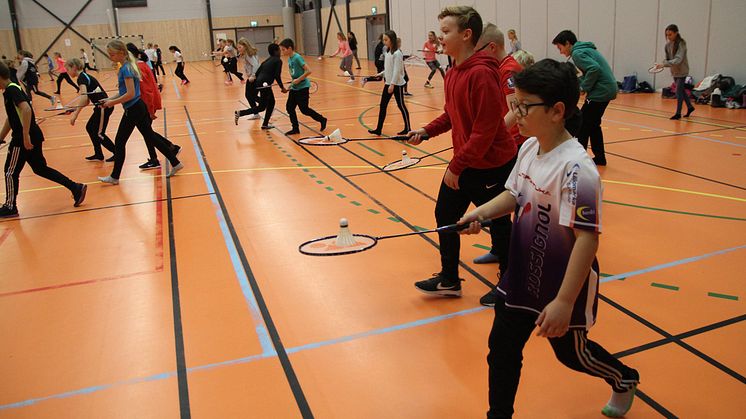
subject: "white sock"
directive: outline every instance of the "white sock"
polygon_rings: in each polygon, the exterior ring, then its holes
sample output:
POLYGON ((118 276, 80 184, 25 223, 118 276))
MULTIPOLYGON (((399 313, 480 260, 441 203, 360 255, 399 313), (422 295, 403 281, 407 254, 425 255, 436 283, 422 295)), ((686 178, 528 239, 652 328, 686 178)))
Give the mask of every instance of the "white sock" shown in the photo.
POLYGON ((613 392, 611 397, 606 406, 602 410, 602 414, 608 417, 615 417, 613 418, 623 417, 631 408, 636 390, 636 386, 631 389, 623 393, 613 392))

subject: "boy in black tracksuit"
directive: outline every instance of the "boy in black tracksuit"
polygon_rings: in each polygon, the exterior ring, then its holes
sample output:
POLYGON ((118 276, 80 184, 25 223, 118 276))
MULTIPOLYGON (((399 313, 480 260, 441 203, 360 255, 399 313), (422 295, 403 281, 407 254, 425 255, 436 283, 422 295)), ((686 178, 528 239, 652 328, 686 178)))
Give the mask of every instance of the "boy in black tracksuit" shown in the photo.
POLYGON ((287 92, 281 80, 282 61, 280 58, 280 47, 273 43, 268 46, 269 57, 261 64, 257 70, 255 83, 259 97, 259 106, 235 112, 234 120, 237 125, 239 117, 266 111, 262 127, 262 129, 271 129, 270 118, 275 106, 275 100, 271 85, 276 81, 283 93, 287 92))
POLYGON ((0 63, 0 87, 4 92, 3 94, 7 118, 0 132, 0 139, 4 139, 12 129, 11 141, 9 146, 4 170, 6 191, 6 201, 0 209, 0 217, 14 217, 18 215, 16 199, 18 193, 20 173, 27 161, 36 174, 64 186, 72 192, 75 207, 81 205, 85 198, 87 186, 80 183, 76 183, 57 171, 47 166, 42 150, 43 134, 36 122, 28 98, 19 85, 11 81, 10 70, 4 63, 0 63))

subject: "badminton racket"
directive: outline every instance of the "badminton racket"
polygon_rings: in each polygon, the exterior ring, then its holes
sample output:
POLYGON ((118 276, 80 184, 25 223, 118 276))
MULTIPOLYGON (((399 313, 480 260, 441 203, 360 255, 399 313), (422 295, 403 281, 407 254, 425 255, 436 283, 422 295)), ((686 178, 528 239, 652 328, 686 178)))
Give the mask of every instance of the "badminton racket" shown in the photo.
MULTIPOLYGON (((299 252, 306 255, 315 256, 333 256, 357 253, 370 249, 376 245, 380 240, 433 233, 456 233, 469 227, 470 223, 464 224, 452 224, 434 229, 389 235, 379 236, 373 236, 362 234, 351 234, 347 228, 347 224, 345 223, 339 235, 335 235, 318 238, 302 243, 298 248, 299 252), (352 244, 342 246, 337 245, 339 239, 346 234, 344 240, 352 244)), ((492 224, 492 220, 480 221, 481 227, 488 227, 492 224)))
POLYGON ((406 151, 402 151, 403 156, 401 160, 399 160, 386 164, 388 165, 383 166, 382 171, 387 172, 391 172, 406 169, 413 166, 417 164, 424 159, 452 149, 454 147, 449 147, 444 149, 418 157, 410 157, 406 156, 406 151))
POLYGON ((37 125, 39 125, 46 121, 48 119, 60 116, 70 115, 75 110, 73 109, 69 109, 62 112, 56 114, 38 118, 36 120, 37 125))
MULTIPOLYGON (((372 140, 376 141, 383 140, 408 141, 410 137, 406 135, 386 136, 352 138, 342 137, 340 130, 337 129, 327 136, 317 136, 305 137, 297 140, 301 145, 326 146, 341 145, 351 141, 367 141, 372 140)), ((427 135, 423 135, 422 138, 427 139, 427 135)))
POLYGON ((662 72, 664 69, 664 67, 659 67, 656 65, 652 65, 648 70, 648 72, 652 74, 656 74, 662 72))
MULTIPOLYGON (((317 93, 318 89, 318 83, 312 80, 309 80, 310 84, 309 90, 309 94, 317 93)), ((257 87, 256 90, 261 90, 274 87, 278 85, 274 83, 269 85, 257 87)), ((290 89, 288 88, 288 90, 292 90, 290 89)), ((290 86, 291 84, 287 85, 290 86)))
POLYGON ((42 109, 45 111, 52 112, 56 111, 60 111, 71 112, 78 108, 81 108, 89 106, 89 104, 85 104, 87 105, 69 105, 58 107, 48 108, 42 109))

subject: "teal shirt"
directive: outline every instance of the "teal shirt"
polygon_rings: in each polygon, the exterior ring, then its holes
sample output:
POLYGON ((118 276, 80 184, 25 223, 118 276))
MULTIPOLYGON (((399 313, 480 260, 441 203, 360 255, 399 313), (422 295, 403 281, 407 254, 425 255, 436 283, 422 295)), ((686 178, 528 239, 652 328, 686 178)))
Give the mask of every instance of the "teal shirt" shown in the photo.
MULTIPOLYGON (((296 79, 303 75, 306 71, 302 68, 307 64, 299 53, 293 53, 293 55, 289 57, 288 62, 290 73, 292 79, 296 79)), ((310 82, 307 78, 295 85, 291 84, 290 90, 300 90, 310 88, 310 82)))
POLYGON ((581 89, 587 93, 586 99, 594 101, 610 101, 616 98, 618 89, 615 77, 608 63, 605 59, 598 51, 592 42, 578 42, 573 45, 571 53, 572 59, 576 66, 583 72, 583 76, 579 80, 581 89))

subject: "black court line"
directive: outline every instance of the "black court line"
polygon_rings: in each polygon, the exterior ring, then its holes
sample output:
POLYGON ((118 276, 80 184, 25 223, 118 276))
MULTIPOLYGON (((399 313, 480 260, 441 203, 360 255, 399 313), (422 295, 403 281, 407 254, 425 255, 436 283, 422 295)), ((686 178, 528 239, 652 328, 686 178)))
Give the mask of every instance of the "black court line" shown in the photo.
POLYGON ((635 393, 635 397, 639 398, 659 413, 664 417, 668 419, 676 419, 679 417, 664 407, 638 388, 635 393))
POLYGON ((646 140, 653 139, 665 138, 694 135, 697 134, 710 133, 722 131, 730 130, 738 128, 746 128, 746 125, 742 125, 731 128, 721 128, 705 130, 697 131, 664 134, 646 137, 635 138, 631 139, 621 140, 608 142, 604 142, 606 145, 623 143, 646 140))
MULTIPOLYGON (((177 255, 176 251, 174 225, 173 206, 171 186, 171 178, 166 178, 167 202, 167 212, 169 239, 169 253, 171 277, 172 302, 174 326, 175 349, 180 415, 181 419, 190 419, 191 415, 189 397, 182 322, 178 275, 177 255)), ((163 109, 164 123, 164 137, 167 137, 166 109, 163 109)), ((168 161, 166 163, 166 171, 168 171, 170 165, 168 161)))
POLYGON ((686 332, 675 335, 670 338, 666 338, 658 340, 619 352, 614 354, 615 357, 619 358, 639 353, 671 343, 672 343, 676 340, 681 340, 707 332, 715 330, 744 321, 746 321, 746 315, 741 315, 705 326, 686 332))
POLYGON ((648 162, 608 151, 606 151, 606 155, 607 154, 626 159, 665 170, 692 177, 711 182, 726 186, 732 187, 741 190, 746 190, 746 187, 739 186, 713 179, 697 175, 679 170, 648 162))
POLYGON ((313 418, 312 412, 299 382, 269 311, 258 284, 251 268, 224 201, 194 126, 192 122, 188 109, 184 106, 188 122, 194 134, 194 138, 197 145, 222 213, 249 283, 266 326, 279 360, 282 366, 291 389, 303 418, 313 418))
MULTIPOLYGON (((641 114, 663 119, 669 119, 670 117, 666 115, 660 114, 661 115, 648 113, 650 112, 666 112, 665 110, 659 109, 648 108, 639 106, 635 106, 627 104, 617 103, 613 103, 614 106, 620 106, 635 109, 639 109, 644 110, 649 112, 647 113, 643 113, 639 111, 628 110, 624 109, 614 108, 610 108, 610 109, 624 112, 641 114)), ((694 123, 698 123, 706 125, 712 125, 715 123, 708 123, 708 121, 716 121, 726 123, 735 124, 739 124, 736 121, 726 120, 708 117, 699 116, 695 115, 695 119, 688 119, 688 122, 694 123)))
POLYGON ((746 378, 740 374, 688 344, 649 321, 601 294, 599 294, 599 299, 609 304, 613 307, 620 311, 659 334, 670 340, 674 343, 710 364, 726 374, 734 378, 743 384, 746 384, 746 378))
MULTIPOLYGON (((0 223, 14 221, 19 221, 42 218, 73 214, 96 211, 116 208, 133 206, 154 203, 161 202, 169 200, 168 198, 157 199, 121 204, 116 204, 107 206, 91 208, 62 212, 38 215, 19 218, 0 219, 0 223)), ((169 198, 171 200, 178 200, 212 195, 209 193, 201 193, 197 194, 169 198)))

